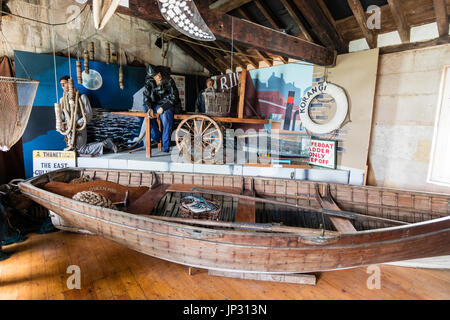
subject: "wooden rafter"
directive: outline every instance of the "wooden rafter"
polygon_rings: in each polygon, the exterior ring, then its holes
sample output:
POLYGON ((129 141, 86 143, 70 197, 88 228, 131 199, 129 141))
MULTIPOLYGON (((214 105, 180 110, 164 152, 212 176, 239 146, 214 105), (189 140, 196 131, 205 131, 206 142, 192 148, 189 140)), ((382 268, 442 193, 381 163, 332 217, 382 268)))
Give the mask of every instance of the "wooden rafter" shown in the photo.
MULTIPOLYGON (((420 0, 420 6, 417 5, 417 0, 402 0, 401 3, 404 14, 406 16, 409 27, 415 27, 436 22, 436 15, 433 0, 420 0)), ((354 16, 350 16, 350 17, 336 21, 337 29, 342 35, 345 41, 347 42, 359 39, 364 36, 354 16)), ((391 10, 388 4, 386 5, 380 6, 381 12, 381 25, 382 29, 377 32, 381 33, 386 33, 398 30, 397 25, 392 17, 391 10)))
POLYGON ((347 0, 348 4, 352 11, 359 25, 370 48, 376 48, 377 46, 377 36, 373 31, 368 29, 367 24, 367 16, 361 3, 360 0, 347 0))
POLYGON ((223 73, 226 73, 226 68, 222 66, 213 59, 208 53, 204 52, 202 46, 191 44, 189 45, 191 48, 193 50, 200 56, 204 59, 210 64, 223 73))
MULTIPOLYGON (((264 3, 263 3, 259 0, 255 0, 254 2, 265 18, 266 18, 273 29, 283 29, 279 22, 278 22, 272 17, 272 13, 269 12, 269 10, 264 3)), ((248 21, 254 22, 246 12, 243 8, 239 8, 240 12, 244 15, 248 21)), ((275 55, 285 64, 289 63, 289 59, 284 57, 280 55, 275 55)), ((260 56, 268 56, 266 55, 265 55, 260 52, 260 56)))
MULTIPOLYGON (((183 41, 176 39, 174 39, 170 40, 188 55, 190 56, 201 65, 205 68, 211 73, 215 74, 216 73, 220 73, 218 69, 208 63, 200 56, 185 43, 183 41)), ((153 28, 160 32, 167 31, 167 29, 166 29, 161 26, 155 24, 151 24, 153 28)))
POLYGON ((434 10, 435 12, 439 35, 440 37, 447 36, 448 36, 449 32, 449 21, 448 16, 447 5, 446 0, 433 0, 434 10))
MULTIPOLYGON (((227 61, 223 60, 227 57, 225 57, 220 54, 215 50, 211 48, 208 48, 204 46, 198 41, 189 38, 180 33, 179 31, 173 28, 169 28, 166 32, 169 36, 176 37, 187 42, 191 43, 192 45, 196 45, 197 49, 200 49, 200 51, 206 51, 210 54, 214 56, 214 60, 216 64, 214 65, 216 68, 219 67, 221 68, 217 69, 223 72, 229 68, 227 61)), ((207 60, 211 65, 211 60, 207 60)), ((212 60, 211 56, 206 58, 211 58, 212 60)), ((205 54, 204 52, 201 54, 205 54)), ((209 45, 211 44, 206 44, 209 45)))
POLYGON ((257 6, 258 10, 262 13, 265 18, 269 23, 272 27, 274 29, 283 29, 283 28, 277 19, 274 18, 272 13, 271 13, 269 8, 260 0, 253 0, 254 4, 257 6))
MULTIPOLYGON (((265 51, 277 55, 282 55, 290 58, 302 60, 320 65, 333 65, 335 61, 335 52, 330 49, 284 33, 268 28, 225 14, 201 6, 198 8, 204 20, 217 39, 229 42, 233 41, 238 44, 247 47, 265 51)), ((119 13, 141 18, 153 23, 165 23, 156 1, 138 0, 129 0, 129 8, 120 7, 119 13)))
POLYGON ((402 8, 401 5, 401 1, 399 0, 388 0, 388 3, 390 7, 392 14, 397 26, 398 32, 400 36, 402 43, 406 43, 410 42, 410 28, 407 21, 402 8))
POLYGON ((217 11, 226 13, 238 8, 242 6, 247 3, 251 2, 253 0, 219 0, 214 2, 210 5, 210 9, 217 10, 217 11))
POLYGON ((273 66, 273 60, 266 54, 262 52, 255 49, 248 49, 250 50, 246 50, 250 53, 257 56, 263 61, 270 66, 273 66))
POLYGON ((314 43, 313 39, 307 30, 300 18, 295 11, 295 10, 291 3, 287 0, 281 0, 281 4, 282 3, 289 14, 294 21, 301 32, 301 35, 307 40, 314 43))
POLYGON ((252 57, 249 57, 246 51, 238 46, 236 45, 234 46, 235 50, 241 55, 239 55, 240 59, 242 59, 246 61, 250 64, 255 68, 259 68, 259 61, 258 61, 252 57))
MULTIPOLYGON (((243 69, 247 69, 248 64, 244 61, 248 61, 251 65, 252 63, 247 58, 244 52, 244 55, 233 55, 233 62, 234 66, 239 66, 243 69)), ((230 64, 231 64, 231 57, 230 53, 231 49, 229 46, 224 44, 219 41, 215 41, 215 43, 218 47, 226 52, 226 59, 228 59, 230 64)), ((239 52, 236 46, 235 45, 234 49, 239 52)), ((228 67, 230 68, 230 65, 228 67)))
POLYGON ((329 48, 332 48, 336 50, 340 53, 344 53, 348 52, 348 45, 344 43, 334 26, 328 18, 322 9, 319 4, 314 1, 306 0, 293 0, 293 2, 301 12, 304 17, 308 22, 311 26, 313 31, 322 44, 329 48))

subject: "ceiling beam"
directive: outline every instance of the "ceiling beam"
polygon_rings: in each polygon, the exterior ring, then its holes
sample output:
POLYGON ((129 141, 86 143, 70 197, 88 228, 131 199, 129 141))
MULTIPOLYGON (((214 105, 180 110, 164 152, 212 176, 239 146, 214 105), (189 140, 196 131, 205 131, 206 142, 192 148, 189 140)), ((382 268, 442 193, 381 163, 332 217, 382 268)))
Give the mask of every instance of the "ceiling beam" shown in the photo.
MULTIPOLYGON (((305 61, 324 66, 334 65, 335 61, 335 52, 330 49, 284 33, 268 28, 225 14, 206 8, 199 7, 199 10, 206 23, 215 35, 217 39, 229 42, 234 41, 239 45, 269 52, 276 55, 280 55, 291 58, 305 61)), ((120 12, 129 15, 141 18, 154 23, 160 23, 164 20, 159 11, 158 5, 155 1, 137 0, 130 0, 130 9, 122 7, 120 12)))
POLYGON ((289 14, 296 24, 299 29, 300 29, 301 33, 305 39, 311 42, 315 42, 311 36, 304 25, 300 18, 295 11, 295 10, 291 3, 287 0, 281 0, 281 2, 289 14))
POLYGON ((329 48, 333 48, 340 53, 348 53, 348 45, 343 42, 342 39, 333 25, 317 2, 310 0, 293 0, 293 2, 298 8, 301 12, 304 17, 308 22, 312 28, 313 31, 321 42, 324 45, 329 48))
MULTIPOLYGON (((272 17, 272 15, 264 3, 263 3, 259 0, 255 0, 254 2, 265 18, 266 18, 273 29, 277 29, 279 30, 284 28, 272 17)), ((285 64, 289 63, 289 59, 279 55, 275 55, 285 64)), ((255 22, 250 19, 250 18, 248 14, 246 13, 244 9, 240 8, 239 12, 243 13, 248 21, 255 22)), ((259 56, 263 56, 265 55, 261 55, 259 56)))
POLYGON ((204 59, 210 64, 223 73, 226 73, 226 68, 221 66, 210 56, 205 52, 202 50, 202 46, 192 44, 188 44, 192 50, 198 54, 198 55, 204 59))
MULTIPOLYGON (((259 68, 259 64, 257 61, 255 64, 254 60, 247 56, 249 55, 249 54, 241 49, 237 46, 235 44, 234 48, 237 52, 237 54, 233 54, 233 64, 240 65, 242 68, 247 69, 248 65, 249 64, 253 65, 255 68, 259 68), (244 62, 247 61, 248 63, 244 62)), ((229 44, 226 45, 219 41, 216 41, 215 44, 227 54, 226 58, 229 59, 231 64, 231 58, 230 53, 232 49, 227 45, 229 44)))
POLYGON ((234 10, 242 6, 247 3, 251 2, 253 0, 219 0, 214 2, 208 7, 211 9, 221 12, 226 13, 234 10))
POLYGON ((249 49, 248 52, 257 56, 263 61, 270 66, 273 66, 273 60, 268 56, 264 53, 258 50, 254 49, 249 49))
POLYGON ((373 31, 368 29, 367 24, 367 16, 361 3, 360 0, 347 0, 348 4, 352 11, 358 23, 359 27, 360 27, 369 46, 372 49, 377 47, 377 36, 373 31))
POLYGON ((406 43, 410 42, 410 30, 411 30, 409 26, 401 6, 401 4, 399 0, 388 0, 388 3, 390 7, 392 14, 397 26, 398 32, 400 36, 402 43, 406 43))
POLYGON ((433 0, 433 3, 438 27, 439 35, 440 37, 447 36, 448 36, 449 32, 449 23, 446 0, 433 0))
POLYGON ((186 45, 191 47, 196 53, 198 48, 200 49, 199 55, 205 59, 218 70, 222 71, 224 74, 229 65, 224 61, 224 57, 222 56, 212 48, 208 48, 204 46, 200 42, 193 39, 187 37, 177 30, 169 26, 165 33, 170 36, 174 39, 177 38, 186 43, 186 45), (215 59, 212 59, 212 57, 208 56, 205 58, 202 56, 205 55, 204 51, 206 51, 212 55, 213 55, 215 59))
MULTIPOLYGON (((212 74, 218 74, 221 72, 213 66, 208 63, 200 56, 194 51, 187 44, 180 40, 176 39, 172 39, 171 41, 183 51, 193 59, 205 68, 212 74)), ((168 30, 163 27, 155 24, 151 24, 151 26, 159 32, 163 32, 168 30)))
POLYGON ((257 6, 258 10, 262 13, 265 18, 269 23, 272 27, 274 29, 279 29, 277 30, 283 29, 283 28, 280 23, 273 18, 272 13, 269 12, 270 9, 263 3, 259 0, 254 0, 254 4, 257 6))
MULTIPOLYGON (((409 27, 421 26, 425 24, 436 23, 436 15, 433 3, 433 0, 421 0, 419 7, 417 4, 417 0, 401 0, 402 9, 407 19, 409 27)), ((343 37, 346 42, 360 39, 364 37, 364 36, 354 16, 353 16, 336 21, 337 28, 339 32, 343 37)), ((398 30, 397 25, 392 17, 391 10, 388 4, 380 6, 381 12, 381 25, 382 29, 377 31, 378 34, 393 32, 398 30)), ((450 11, 448 11, 449 15, 450 11)))
POLYGON ((380 48, 380 54, 387 54, 400 52, 410 50, 414 50, 419 49, 436 46, 442 45, 450 43, 450 36, 448 35, 446 36, 445 36, 430 40, 418 42, 402 43, 402 44, 383 47, 380 48))

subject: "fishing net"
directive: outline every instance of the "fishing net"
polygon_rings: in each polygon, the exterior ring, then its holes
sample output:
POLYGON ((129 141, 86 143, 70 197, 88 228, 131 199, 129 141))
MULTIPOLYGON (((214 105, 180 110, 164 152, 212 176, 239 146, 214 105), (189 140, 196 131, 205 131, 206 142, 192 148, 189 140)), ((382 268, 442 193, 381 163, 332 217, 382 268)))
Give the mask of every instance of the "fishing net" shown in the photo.
POLYGON ((8 77, 0 77, 0 151, 6 152, 20 140, 26 128, 29 119, 39 83, 39 81, 30 80, 8 77))

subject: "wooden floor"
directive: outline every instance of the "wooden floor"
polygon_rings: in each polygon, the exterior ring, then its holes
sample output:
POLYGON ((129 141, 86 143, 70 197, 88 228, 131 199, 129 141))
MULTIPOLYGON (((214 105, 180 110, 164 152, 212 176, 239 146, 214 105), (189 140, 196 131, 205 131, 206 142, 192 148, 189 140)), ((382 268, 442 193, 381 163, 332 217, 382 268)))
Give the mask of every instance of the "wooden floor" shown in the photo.
POLYGON ((284 300, 299 299, 450 299, 450 270, 432 270, 405 268, 381 265, 381 290, 369 290, 366 284, 368 277, 367 268, 361 268, 323 273, 319 276, 317 286, 286 284, 212 277, 202 270, 190 276, 187 267, 160 260, 141 254, 99 237, 61 232, 48 235, 32 235, 24 243, 12 245, 5 248, 5 252, 14 252, 10 259, 0 262, 0 299, 173 299, 188 300, 226 299, 237 300, 262 299, 284 300), (81 269, 81 290, 69 290, 66 285, 69 275, 65 272, 70 265, 78 265, 81 269))

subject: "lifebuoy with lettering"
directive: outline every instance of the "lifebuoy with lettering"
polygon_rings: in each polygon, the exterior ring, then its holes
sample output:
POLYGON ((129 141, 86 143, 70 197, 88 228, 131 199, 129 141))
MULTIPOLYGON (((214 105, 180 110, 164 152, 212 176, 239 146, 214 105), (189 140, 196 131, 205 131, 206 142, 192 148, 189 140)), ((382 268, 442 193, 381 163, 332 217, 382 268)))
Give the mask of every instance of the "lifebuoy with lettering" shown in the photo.
POLYGON ((324 134, 332 132, 340 128, 345 120, 347 116, 349 108, 347 95, 343 89, 336 85, 325 82, 310 89, 301 100, 300 109, 300 118, 304 127, 309 131, 316 134, 324 134), (318 124, 312 120, 309 114, 309 108, 314 98, 322 94, 329 94, 335 99, 337 107, 336 113, 330 121, 324 124, 318 124))

